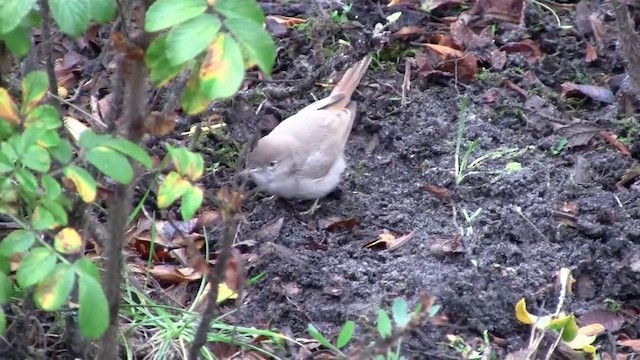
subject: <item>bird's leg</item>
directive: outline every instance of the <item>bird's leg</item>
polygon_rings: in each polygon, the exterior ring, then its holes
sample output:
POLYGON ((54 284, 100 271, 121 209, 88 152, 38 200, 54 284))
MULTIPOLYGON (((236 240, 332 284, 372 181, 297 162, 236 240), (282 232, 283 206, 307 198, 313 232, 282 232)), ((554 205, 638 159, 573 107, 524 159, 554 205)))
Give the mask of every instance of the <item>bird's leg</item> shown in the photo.
POLYGON ((313 215, 317 209, 318 209, 322 206, 318 205, 319 199, 318 197, 314 202, 312 206, 306 211, 300 213, 300 215, 313 215))

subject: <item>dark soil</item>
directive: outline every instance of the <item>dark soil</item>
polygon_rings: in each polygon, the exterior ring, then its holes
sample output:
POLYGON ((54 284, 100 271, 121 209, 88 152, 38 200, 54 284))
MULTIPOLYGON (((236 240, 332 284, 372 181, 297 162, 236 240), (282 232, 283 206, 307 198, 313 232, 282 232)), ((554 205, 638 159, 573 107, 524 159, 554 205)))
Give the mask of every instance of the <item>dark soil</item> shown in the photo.
MULTIPOLYGON (((556 309, 558 290, 554 287, 555 275, 563 267, 570 268, 577 282, 564 310, 580 315, 604 307, 604 299, 613 299, 628 310, 640 308, 640 273, 637 267, 640 251, 640 189, 635 185, 620 189, 615 186, 634 162, 597 137, 586 146, 552 151, 562 137, 549 126, 549 117, 592 122, 615 133, 623 131, 621 106, 588 100, 577 103, 558 97, 561 83, 583 76, 582 82, 607 87, 604 77, 624 73, 624 65, 612 38, 600 52, 598 61, 585 63, 585 38, 575 32, 555 30, 551 15, 527 4, 526 29, 498 26, 496 38, 514 41, 529 38, 543 44, 544 58, 531 65, 514 55, 500 71, 485 70, 485 76, 465 85, 449 80, 436 81, 415 75, 404 106, 399 103, 405 62, 373 64, 354 98, 359 102, 360 116, 347 149, 349 168, 340 187, 341 194, 321 200, 322 208, 309 218, 296 215, 311 203, 292 202, 293 209, 281 201, 252 198, 246 202, 240 240, 256 240, 262 251, 249 274, 267 273, 263 280, 249 289, 241 324, 291 330, 296 335, 306 336, 306 325, 313 323, 332 340, 346 319, 357 321, 357 339, 371 339, 378 309, 388 309, 394 298, 403 297, 413 306, 423 290, 435 296, 450 324, 437 326, 427 323, 403 342, 403 354, 409 358, 460 358, 459 354, 446 346, 445 334, 457 334, 473 345, 488 330, 499 357, 528 346, 529 328, 516 322, 513 306, 524 297, 531 312, 542 313, 556 309), (485 161, 478 172, 455 184, 454 163, 459 108, 463 95, 469 99, 462 149, 477 140, 471 160, 499 149, 514 148, 521 154, 485 161), (415 231, 415 237, 395 251, 362 248, 386 229, 399 236, 415 231), (529 111, 522 96, 502 85, 503 79, 512 81, 531 94, 542 94, 543 106, 529 111), (354 229, 325 230, 322 225, 328 218, 356 218, 354 229), (442 238, 459 236, 464 229, 457 252, 438 251, 442 238), (425 190, 425 184, 445 188, 451 195, 451 201, 441 201, 425 190), (565 222, 553 214, 575 205, 574 219, 565 222), (508 162, 519 162, 523 170, 510 173, 503 172, 508 162), (480 211, 472 223, 466 223, 462 212, 472 213, 480 211), (285 221, 280 231, 271 223, 283 217, 285 221), (488 90, 498 99, 492 103, 485 102, 488 90), (530 81, 532 73, 540 81, 530 81)), ((294 30, 279 39, 279 69, 273 75, 274 79, 298 80, 307 76, 324 58, 314 43, 294 30)), ((406 11, 406 20, 420 26, 427 20, 425 13, 363 2, 349 12, 365 27, 324 31, 321 45, 327 50, 337 40, 370 31, 376 22, 384 22, 379 12, 406 11)), ((317 87, 282 101, 269 100, 264 108, 279 118, 285 118, 317 98, 327 95, 329 88, 317 87)), ((294 4, 266 6, 268 13, 306 17, 316 16, 312 9, 294 4)), ((640 336, 640 324, 629 319, 622 329, 631 339, 640 336)), ((572 23, 573 13, 565 12, 564 22, 572 23)), ((610 352, 612 344, 606 341, 598 343, 610 352)))

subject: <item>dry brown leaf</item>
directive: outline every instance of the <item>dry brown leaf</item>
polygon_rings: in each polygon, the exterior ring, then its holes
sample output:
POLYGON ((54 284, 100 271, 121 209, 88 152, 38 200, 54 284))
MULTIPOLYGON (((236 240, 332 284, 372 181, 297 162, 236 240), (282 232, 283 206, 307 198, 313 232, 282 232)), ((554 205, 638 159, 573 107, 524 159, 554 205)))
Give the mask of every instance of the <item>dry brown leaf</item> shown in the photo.
POLYGON ((640 339, 630 339, 628 340, 622 340, 617 342, 618 345, 623 346, 629 347, 635 352, 640 352, 640 339))
POLYGON ((499 48, 500 50, 505 52, 509 54, 514 53, 521 53, 526 54, 527 61, 531 64, 536 63, 543 58, 544 54, 539 45, 534 41, 530 39, 525 39, 518 42, 514 42, 508 43, 499 48))
POLYGON ((505 21, 517 24, 522 24, 524 17, 524 10, 525 4, 524 0, 477 0, 467 14, 472 15, 478 15, 482 21, 494 20, 505 21))
POLYGON ((437 199, 441 200, 445 202, 450 202, 452 198, 452 196, 449 191, 445 188, 431 184, 423 184, 422 188, 430 194, 437 198, 437 199))
POLYGON ((152 111, 143 121, 145 132, 154 136, 160 137, 165 136, 169 134, 174 130, 176 123, 177 114, 164 114, 157 111, 152 111))
POLYGON ((460 235, 442 235, 437 237, 430 245, 430 252, 437 256, 441 256, 453 253, 460 253, 464 251, 462 244, 462 240, 460 235))
POLYGON ((349 230, 354 228, 357 224, 357 220, 353 217, 344 219, 343 218, 329 217, 331 218, 320 219, 318 224, 320 228, 325 230, 330 231, 341 229, 349 230))
POLYGON ((378 239, 368 243, 363 247, 367 248, 371 248, 373 249, 382 247, 387 250, 392 251, 397 249, 401 246, 407 243, 415 234, 415 230, 409 233, 399 237, 397 237, 389 232, 388 230, 384 230, 379 236, 378 239))
POLYGON ((580 98, 587 97, 591 99, 609 104, 615 103, 615 95, 608 89, 604 87, 584 84, 578 84, 570 82, 566 82, 561 85, 561 93, 562 97, 567 98, 580 98))

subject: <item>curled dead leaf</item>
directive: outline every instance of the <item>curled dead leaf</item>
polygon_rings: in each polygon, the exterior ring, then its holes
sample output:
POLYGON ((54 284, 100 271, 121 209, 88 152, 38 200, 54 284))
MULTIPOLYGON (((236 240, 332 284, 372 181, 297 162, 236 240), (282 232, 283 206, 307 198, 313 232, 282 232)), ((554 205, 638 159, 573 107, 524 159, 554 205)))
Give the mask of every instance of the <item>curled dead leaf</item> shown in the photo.
POLYGON ((389 232, 388 230, 384 230, 379 236, 378 239, 368 243, 363 247, 368 248, 373 248, 371 249, 381 248, 381 247, 390 251, 396 250, 401 246, 405 244, 412 239, 415 234, 415 230, 409 233, 399 237, 397 237, 389 232))

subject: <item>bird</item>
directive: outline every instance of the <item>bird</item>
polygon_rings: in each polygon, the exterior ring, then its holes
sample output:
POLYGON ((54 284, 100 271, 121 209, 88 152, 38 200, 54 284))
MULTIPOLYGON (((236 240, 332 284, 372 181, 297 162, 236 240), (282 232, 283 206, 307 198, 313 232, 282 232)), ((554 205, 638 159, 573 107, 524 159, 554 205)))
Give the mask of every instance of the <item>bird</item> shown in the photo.
POLYGON ((357 105, 351 98, 367 70, 371 61, 371 55, 369 54, 347 69, 330 94, 325 98, 315 101, 281 122, 268 134, 260 139, 248 155, 245 172, 249 174, 259 190, 287 199, 315 200, 311 208, 301 214, 312 214, 319 208, 318 203, 320 199, 337 188, 340 179, 347 166, 344 155, 345 147, 353 126, 357 105))

